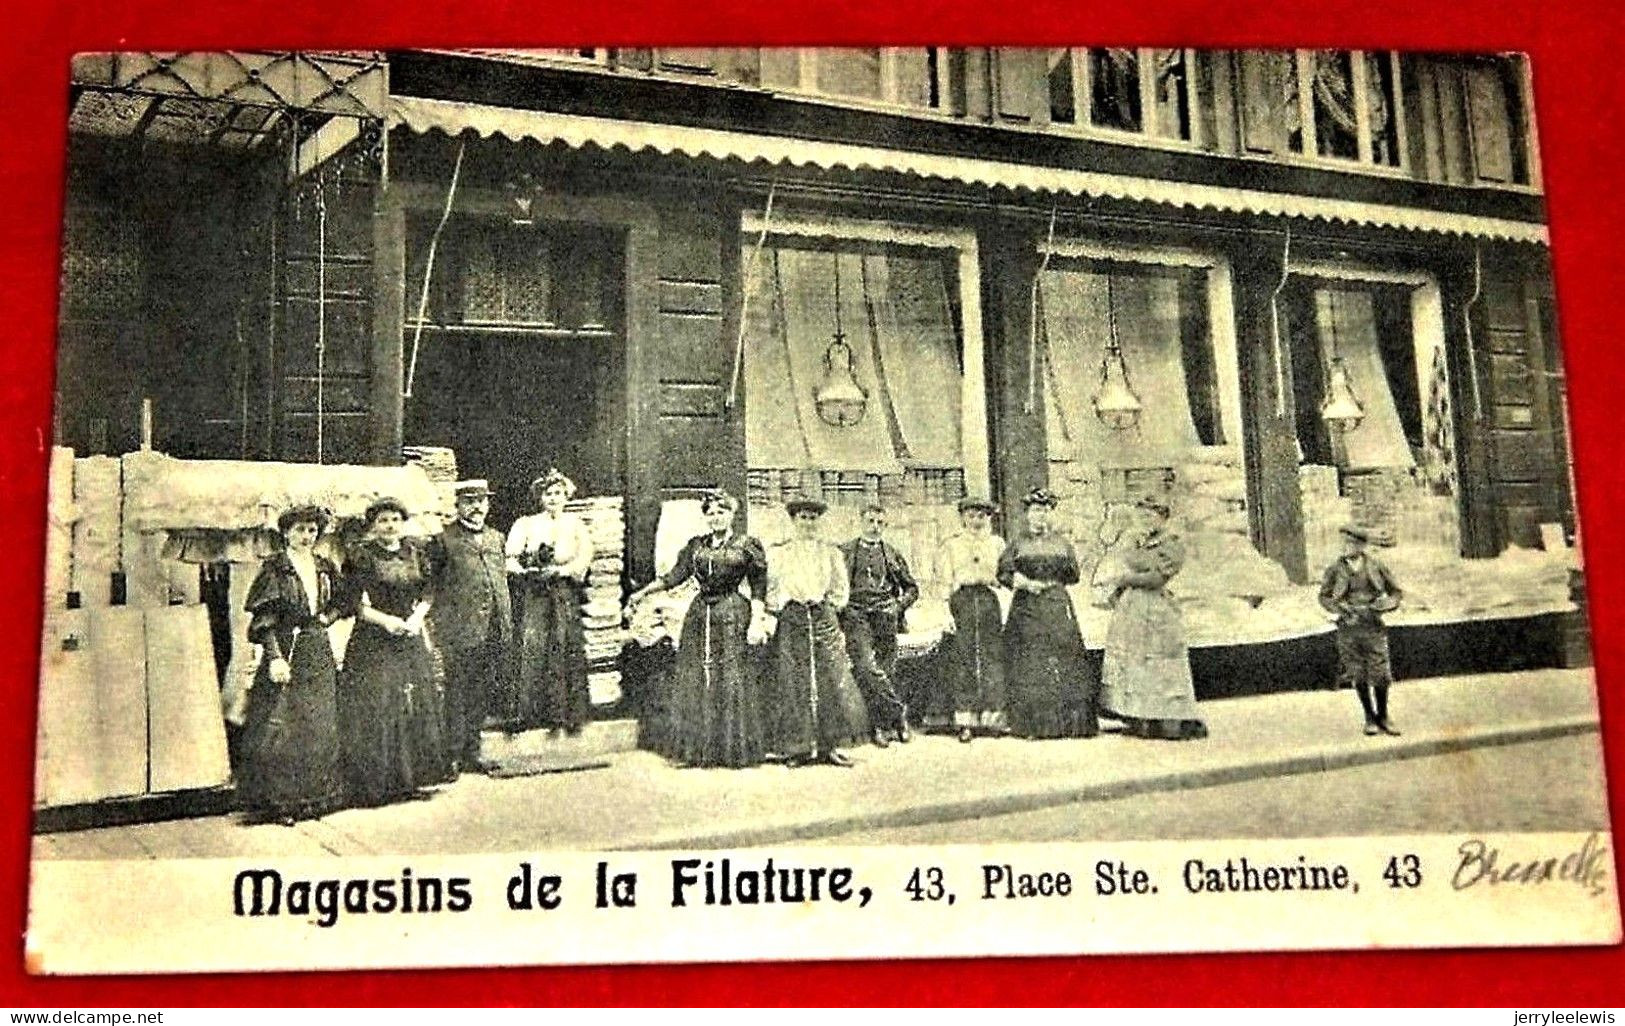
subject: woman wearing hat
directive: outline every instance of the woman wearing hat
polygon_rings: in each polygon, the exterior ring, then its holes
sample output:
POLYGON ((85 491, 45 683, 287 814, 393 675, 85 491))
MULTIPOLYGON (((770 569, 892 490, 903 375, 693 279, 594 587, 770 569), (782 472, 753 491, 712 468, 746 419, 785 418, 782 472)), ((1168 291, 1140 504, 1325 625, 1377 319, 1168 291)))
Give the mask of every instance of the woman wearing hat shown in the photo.
POLYGON ((509 731, 542 728, 578 734, 590 717, 581 594, 594 553, 585 522, 565 509, 577 489, 572 481, 555 468, 533 481, 529 493, 537 512, 515 520, 506 542, 507 570, 515 587, 518 644, 511 691, 503 711, 509 731))
POLYGON ((837 613, 849 602, 850 586, 845 561, 839 549, 818 537, 819 520, 828 507, 817 499, 797 499, 786 504, 796 534, 789 540, 773 547, 768 556, 768 607, 777 614, 774 642, 774 671, 766 715, 770 723, 769 747, 792 765, 822 763, 845 767, 853 764, 838 748, 869 733, 865 704, 852 676, 837 613))
POLYGON ((992 502, 968 496, 958 504, 963 528, 944 543, 942 566, 950 591, 948 603, 953 627, 945 639, 944 654, 953 711, 953 720, 960 742, 970 743, 977 732, 1005 733, 1005 685, 1002 613, 997 593, 999 563, 1005 541, 991 531, 992 502))
POLYGON ((1015 592, 1004 631, 1007 715, 1013 733, 1030 738, 1091 737, 1099 732, 1095 704, 1098 682, 1088 664, 1082 635, 1067 587, 1081 580, 1078 559, 1070 542, 1053 529, 1050 519, 1057 501, 1046 489, 1031 490, 1024 499, 1026 530, 1007 545, 999 561, 998 581, 1015 592))
POLYGON ((244 756, 238 787, 247 822, 292 822, 321 816, 340 807, 343 799, 335 703, 336 669, 326 627, 342 614, 335 604, 338 576, 332 563, 314 553, 314 545, 330 519, 324 509, 307 505, 286 510, 277 521, 285 549, 267 559, 250 587, 245 608, 250 612, 247 640, 262 647, 263 654, 250 691, 243 731, 244 756))
POLYGON ((761 542, 733 530, 739 502, 723 491, 708 493, 700 504, 709 531, 686 542, 670 572, 642 587, 628 599, 631 607, 650 594, 676 587, 693 577, 700 591, 687 610, 680 637, 671 702, 670 755, 687 765, 745 767, 761 763, 765 750, 758 687, 747 639, 754 611, 758 616, 767 591, 767 558, 761 542), (741 583, 749 585, 750 599, 740 592, 741 583))
POLYGON ((1134 505, 1136 520, 1099 584, 1102 602, 1113 609, 1105 643, 1101 711, 1122 721, 1128 734, 1149 739, 1182 740, 1206 737, 1208 732, 1197 711, 1181 612, 1165 586, 1181 570, 1186 553, 1178 537, 1167 531, 1171 508, 1161 499, 1146 497, 1134 505))
POLYGON ((370 536, 349 555, 345 584, 350 610, 356 614, 356 625, 348 646, 339 708, 346 781, 354 805, 377 805, 417 796, 420 788, 450 779, 450 760, 445 747, 441 685, 425 633, 435 567, 424 542, 403 535, 409 512, 400 501, 387 497, 372 504, 363 516, 370 536))

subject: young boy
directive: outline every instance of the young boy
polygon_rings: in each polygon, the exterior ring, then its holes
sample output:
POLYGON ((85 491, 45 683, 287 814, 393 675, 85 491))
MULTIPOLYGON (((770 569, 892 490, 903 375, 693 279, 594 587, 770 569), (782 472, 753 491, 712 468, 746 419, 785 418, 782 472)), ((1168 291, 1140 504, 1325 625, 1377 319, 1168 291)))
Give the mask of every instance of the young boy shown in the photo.
POLYGON ((1392 680, 1386 629, 1380 616, 1397 608, 1403 595, 1389 570, 1367 550, 1371 532, 1360 524, 1342 527, 1344 553, 1326 569, 1319 595, 1320 604, 1335 617, 1340 687, 1354 686, 1365 715, 1365 733, 1368 737, 1379 733, 1400 736, 1388 718, 1388 693, 1392 680))

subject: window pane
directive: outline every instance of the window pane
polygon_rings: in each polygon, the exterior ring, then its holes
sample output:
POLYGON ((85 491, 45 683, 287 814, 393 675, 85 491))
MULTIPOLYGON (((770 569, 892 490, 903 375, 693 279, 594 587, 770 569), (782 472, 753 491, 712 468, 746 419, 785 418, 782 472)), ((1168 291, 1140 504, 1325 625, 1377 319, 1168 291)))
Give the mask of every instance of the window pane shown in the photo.
POLYGON ((799 85, 800 73, 800 54, 793 48, 774 47, 760 50, 760 67, 761 85, 772 88, 793 89, 799 85))
POLYGON ((1376 163, 1398 167, 1401 162, 1398 140, 1398 110, 1392 63, 1387 52, 1367 52, 1365 56, 1367 91, 1368 118, 1371 133, 1373 158, 1376 163))
POLYGON ((1159 137, 1184 140, 1191 138, 1191 121, 1187 86, 1189 71, 1185 58, 1185 51, 1181 49, 1161 49, 1152 51, 1155 70, 1155 114, 1152 132, 1159 137))
POLYGON ((1098 126, 1138 132, 1143 128, 1139 82, 1139 59, 1137 51, 1131 48, 1110 48, 1089 50, 1091 86, 1091 120, 1098 126))
POLYGON ((874 99, 884 99, 881 69, 881 50, 877 48, 824 48, 816 51, 816 87, 819 92, 840 96, 874 99))
POLYGON ((1077 120, 1076 113, 1075 88, 1072 66, 1072 50, 1068 48, 1049 49, 1047 56, 1047 71, 1051 122, 1073 125, 1077 120))
POLYGON ((1313 81, 1313 102, 1318 155, 1358 160, 1360 153, 1350 53, 1323 50, 1312 53, 1313 81))

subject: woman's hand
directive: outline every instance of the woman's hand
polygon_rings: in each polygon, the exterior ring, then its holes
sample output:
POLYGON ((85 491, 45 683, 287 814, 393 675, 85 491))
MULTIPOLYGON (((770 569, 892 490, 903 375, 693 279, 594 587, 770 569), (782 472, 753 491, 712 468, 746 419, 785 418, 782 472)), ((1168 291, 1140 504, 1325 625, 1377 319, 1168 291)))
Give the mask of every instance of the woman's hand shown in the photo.
POLYGON ((291 666, 285 658, 277 657, 270 661, 268 668, 269 679, 274 683, 280 685, 287 685, 291 680, 291 666))

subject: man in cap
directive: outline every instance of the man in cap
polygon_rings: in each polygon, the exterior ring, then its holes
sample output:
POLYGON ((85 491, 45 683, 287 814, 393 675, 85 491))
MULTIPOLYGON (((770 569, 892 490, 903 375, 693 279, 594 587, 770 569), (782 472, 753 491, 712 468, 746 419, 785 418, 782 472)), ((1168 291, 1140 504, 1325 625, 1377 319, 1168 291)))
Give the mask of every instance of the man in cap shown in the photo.
POLYGON ((505 563, 505 541, 503 533, 487 525, 491 495, 485 480, 465 480, 454 485, 456 519, 445 527, 439 548, 435 600, 430 613, 430 635, 443 656, 446 677, 444 697, 448 749, 458 770, 478 767, 481 733, 493 685, 493 675, 501 671, 514 626, 505 563))
POLYGON ((850 583, 850 598, 840 618, 853 671, 864 697, 872 729, 872 741, 879 747, 887 747, 889 733, 904 744, 911 739, 907 708, 896 687, 897 637, 905 612, 918 598, 919 590, 902 553, 882 538, 887 514, 879 504, 869 504, 862 511, 862 534, 840 546, 850 583))
POLYGON ((1318 597, 1322 607, 1335 618, 1340 687, 1354 687, 1365 715, 1365 735, 1384 733, 1398 737, 1400 732, 1392 726, 1388 714, 1388 694, 1392 679, 1386 628, 1380 617, 1398 607, 1403 594, 1387 567, 1367 550, 1372 531, 1362 525, 1352 524, 1340 528, 1345 552, 1326 569, 1318 597))

